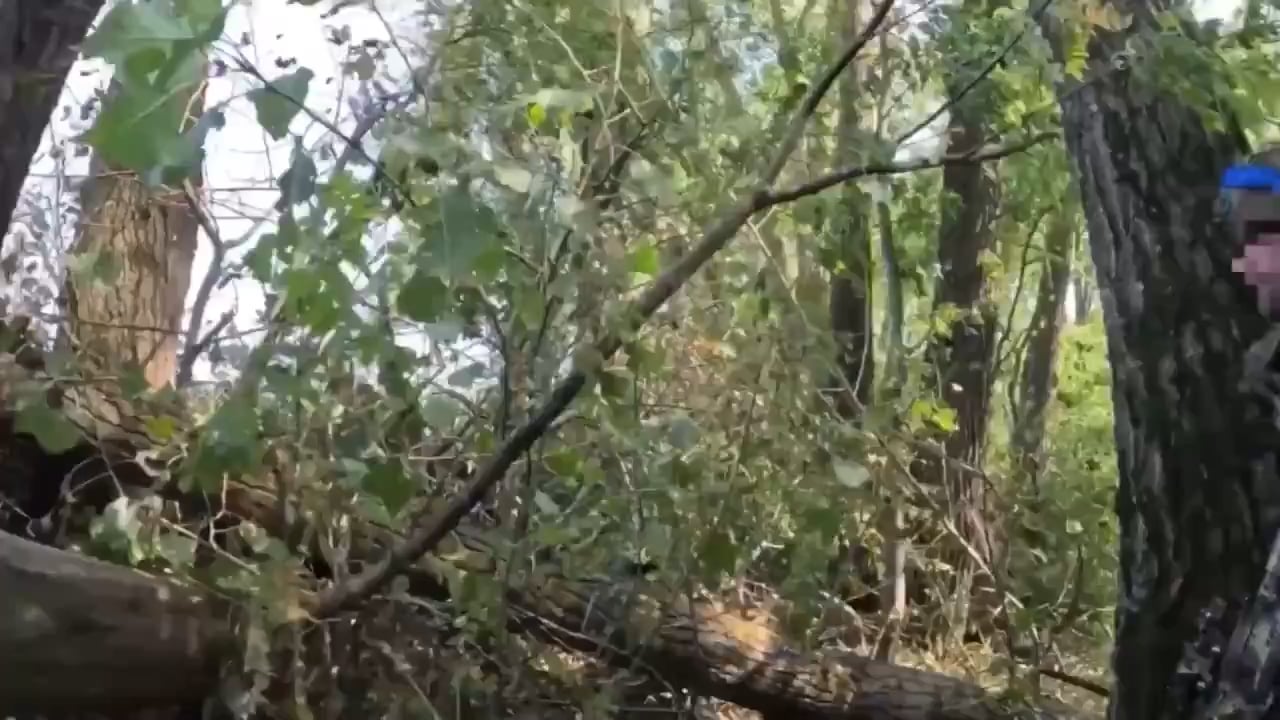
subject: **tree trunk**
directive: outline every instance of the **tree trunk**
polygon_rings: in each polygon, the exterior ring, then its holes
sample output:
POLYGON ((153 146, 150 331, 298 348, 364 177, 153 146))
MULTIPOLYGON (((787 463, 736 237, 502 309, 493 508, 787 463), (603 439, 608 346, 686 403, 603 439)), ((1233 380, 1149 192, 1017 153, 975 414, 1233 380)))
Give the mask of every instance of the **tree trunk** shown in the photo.
MULTIPOLYGON (((993 218, 997 203, 995 182, 983 164, 948 165, 943 171, 942 217, 939 230, 938 255, 941 272, 935 291, 934 313, 955 313, 946 336, 935 336, 930 340, 929 356, 940 397, 955 413, 955 428, 946 434, 943 444, 945 457, 928 460, 920 464, 924 480, 947 488, 950 515, 961 536, 990 566, 994 553, 994 539, 986 517, 983 476, 978 472, 983 460, 990 401, 996 314, 989 300, 983 256, 991 250, 994 241, 993 218)), ((971 95, 952 108, 948 131, 947 155, 960 155, 976 151, 986 141, 981 115, 982 108, 971 95)), ((971 554, 952 539, 944 542, 946 560, 956 574, 956 630, 964 630, 969 615, 968 599, 973 581, 981 574, 971 554)), ((993 604, 989 578, 981 582, 982 601, 975 605, 980 625, 985 625, 993 604)))
MULTIPOLYGON (((1150 61, 1141 57, 1122 70, 1112 60, 1139 35, 1165 33, 1156 17, 1171 4, 1132 0, 1116 3, 1120 14, 1133 16, 1133 26, 1122 32, 1097 31, 1091 43, 1087 85, 1069 80, 1059 88, 1065 138, 1077 172, 1107 334, 1112 376, 1118 468, 1117 512, 1120 525, 1120 596, 1117 603, 1111 719, 1152 720, 1185 716, 1171 689, 1184 644, 1195 636, 1197 614, 1216 596, 1236 602, 1256 590, 1270 542, 1280 522, 1280 481, 1276 468, 1280 439, 1269 406, 1250 394, 1244 362, 1247 350, 1267 329, 1250 291, 1230 269, 1241 242, 1215 214, 1215 186, 1222 170, 1245 149, 1242 134, 1208 128, 1198 109, 1158 88, 1134 69, 1150 61)), ((1048 13, 1040 22, 1060 58, 1062 29, 1048 13)), ((1205 87, 1213 87, 1212 68, 1205 67, 1205 87)))
MULTIPOLYGON (((874 383, 873 335, 871 309, 870 199, 857 184, 850 183, 841 188, 840 214, 833 221, 835 246, 829 304, 829 309, 837 356, 836 365, 840 376, 834 381, 837 412, 846 419, 855 420, 871 400, 874 383)), ((857 166, 864 143, 859 143, 858 133, 861 121, 858 110, 858 100, 868 92, 866 60, 858 59, 840 77, 835 166, 842 167, 857 166)), ((844 43, 863 30, 864 17, 863 0, 843 0, 844 32, 838 34, 837 43, 844 43)))
POLYGON ((1082 269, 1073 276, 1072 287, 1074 298, 1073 324, 1081 325, 1086 323, 1093 309, 1094 293, 1093 288, 1086 271, 1082 269))
MULTIPOLYGON (((513 586, 508 595, 512 628, 549 641, 558 646, 601 656, 617 667, 647 671, 662 683, 791 719, 1000 720, 1023 716, 1025 708, 1012 705, 962 680, 843 653, 804 653, 791 648, 778 630, 785 620, 769 606, 741 608, 713 599, 688 600, 686 593, 636 579, 613 582, 579 581, 551 573, 526 586, 513 586)), ((176 582, 39 546, 0 531, 0 683, 0 712, 141 707, 202 700, 213 686, 221 660, 235 660, 238 644, 229 645, 228 609, 198 601, 199 595, 176 582)), ((450 579, 462 574, 502 573, 502 532, 462 524, 456 529, 448 558, 429 554, 406 569, 409 593, 424 599, 449 600, 450 579)), ((243 477, 228 484, 223 493, 205 499, 212 511, 248 520, 279 539, 295 527, 281 510, 274 480, 243 477)), ((367 561, 399 538, 388 528, 362 522, 353 526, 351 560, 367 561)), ((128 489, 151 488, 154 478, 135 466, 117 468, 116 479, 128 489)), ((15 440, 11 424, 0 424, 0 460, 15 440)), ((176 477, 164 493, 175 493, 182 481, 176 477)), ((144 448, 122 449, 129 458, 144 448)))
MULTIPOLYGON (((95 155, 89 175, 81 189, 82 222, 74 253, 109 268, 107 278, 95 277, 95 272, 69 272, 65 282, 70 334, 79 352, 83 370, 92 375, 117 375, 134 368, 140 370, 148 386, 156 390, 174 381, 178 366, 179 338, 200 225, 191 204, 198 201, 199 174, 189 187, 147 187, 134 172, 108 166, 95 155)), ((185 102, 198 113, 203 104, 204 83, 199 84, 185 102)), ((114 422, 112 410, 96 407, 91 410, 100 417, 114 422)))
POLYGON ((78 45, 84 38, 105 0, 0 0, 0 138, 4 139, 0 146, 0 250, 3 250, 3 236, 9 225, 31 162, 62 89, 68 72, 78 56, 78 45))
POLYGON ((233 647, 225 612, 189 588, 127 569, 43 546, 0 532, 0 633, 0 713, 128 710, 170 705, 204 697, 216 686, 219 659, 233 647))
MULTIPOLYGON (((699 600, 690 607, 679 592, 664 604, 644 592, 653 588, 549 578, 534 592, 512 590, 509 601, 521 610, 515 628, 564 648, 600 655, 617 667, 645 669, 672 686, 719 698, 778 717, 806 720, 857 718, 905 720, 1012 720, 1028 710, 1008 703, 967 682, 936 673, 891 665, 848 653, 805 654, 788 647, 775 628, 779 621, 766 611, 732 609, 719 602, 699 600)), ((0 581, 17 592, 0 592, 0 712, 96 711, 173 705, 204 698, 216 684, 218 667, 235 652, 225 611, 177 583, 38 545, 0 532, 0 581)), ((408 571, 412 592, 442 598, 448 585, 441 558, 428 557, 408 571)), ((483 536, 458 528, 469 550, 477 553, 452 572, 493 572, 494 562, 483 536)))
POLYGON ((1077 216, 1075 205, 1071 204, 1055 213, 1045 236, 1045 256, 1038 285, 1036 304, 1031 321, 1026 357, 1015 393, 1013 431, 1010 443, 1014 461, 1024 479, 1034 487, 1038 487, 1040 456, 1046 420, 1045 414, 1055 383, 1055 367, 1059 338, 1065 317, 1065 304, 1071 273, 1071 263, 1077 216))

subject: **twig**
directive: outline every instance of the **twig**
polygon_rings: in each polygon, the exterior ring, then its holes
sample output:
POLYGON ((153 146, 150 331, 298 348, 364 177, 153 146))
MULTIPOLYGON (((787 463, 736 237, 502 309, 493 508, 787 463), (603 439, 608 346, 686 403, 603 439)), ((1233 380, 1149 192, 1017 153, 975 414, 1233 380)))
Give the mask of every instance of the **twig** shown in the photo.
POLYGON ((187 181, 182 189, 188 207, 208 237, 213 248, 210 262, 194 300, 176 380, 176 387, 183 388, 190 384, 194 365, 203 350, 199 335, 207 306, 213 291, 221 277, 226 253, 226 245, 215 222, 199 203, 193 184, 187 181))
POLYGON ((982 81, 988 77, 994 70, 1002 64, 1007 56, 1045 12, 1053 0, 1045 0, 1031 13, 1032 21, 1022 28, 988 63, 981 71, 932 113, 893 142, 895 147, 900 146, 932 123, 945 112, 959 103, 982 81))
POLYGON ((1076 676, 1063 671, 1050 668, 1038 668, 1037 672, 1042 675, 1074 686, 1083 689, 1103 698, 1107 698, 1111 695, 1109 688, 1100 683, 1076 676))
POLYGON ((979 163, 1006 157, 1022 152, 1036 145, 1057 138, 1059 133, 1052 131, 1045 131, 1013 144, 982 147, 964 155, 946 156, 935 160, 923 159, 901 163, 873 164, 835 171, 805 183, 783 190, 766 194, 770 201, 766 207, 796 200, 822 191, 834 186, 863 177, 903 174, 951 165, 979 163))

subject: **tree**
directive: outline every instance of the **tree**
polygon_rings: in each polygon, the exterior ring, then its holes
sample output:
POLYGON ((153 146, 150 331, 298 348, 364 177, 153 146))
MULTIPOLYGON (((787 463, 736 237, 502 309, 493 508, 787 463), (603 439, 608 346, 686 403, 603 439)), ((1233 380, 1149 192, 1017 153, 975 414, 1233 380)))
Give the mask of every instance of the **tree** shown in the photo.
MULTIPOLYGON (((174 382, 178 374, 180 335, 200 227, 199 162, 194 178, 185 173, 174 178, 174 185, 151 185, 140 174, 110 162, 95 153, 88 178, 81 187, 82 216, 72 266, 65 283, 69 336, 80 355, 80 371, 100 378, 140 372, 147 387, 156 391, 174 382)), ((189 131, 204 110, 205 65, 196 65, 180 91, 169 100, 172 112, 182 114, 176 122, 179 132, 189 131)), ((121 421, 105 402, 89 410, 110 423, 121 421)), ((115 79, 107 103, 117 100, 129 80, 115 79)))
POLYGON ((1039 471, 1041 446, 1044 438, 1045 416, 1055 383, 1058 339, 1065 319, 1065 305, 1071 274, 1071 260, 1074 252, 1073 243, 1076 232, 1076 213, 1071 203, 1053 214, 1045 236, 1044 254, 1027 344, 1026 357, 1022 364, 1018 390, 1013 402, 1014 410, 1012 421, 1014 433, 1010 443, 1015 462, 1031 485, 1036 487, 1039 471))
MULTIPOLYGON (((940 271, 933 294, 934 313, 941 330, 929 339, 930 384, 953 414, 951 427, 942 428, 942 457, 925 458, 919 465, 928 482, 946 489, 946 506, 959 538, 944 538, 945 558, 955 573, 952 590, 958 600, 955 633, 961 636, 974 619, 985 629, 999 600, 993 596, 994 578, 988 577, 998 554, 997 528, 989 521, 984 478, 975 470, 983 465, 990 408, 994 348, 997 326, 996 309, 989 296, 987 258, 994 252, 994 222, 999 203, 998 186, 992 167, 972 165, 944 168, 937 242, 937 257, 940 271), (973 557, 968 548, 956 547, 956 539, 974 549, 978 557, 973 557), (971 608, 967 599, 972 593, 977 601, 971 608)), ((951 110, 946 132, 946 150, 948 155, 964 155, 982 147, 988 138, 991 92, 975 92, 974 79, 966 74, 951 71, 943 79, 951 110)), ((979 11, 981 4, 969 3, 951 10, 948 48, 961 47, 968 16, 979 11)))
MULTIPOLYGON (((1065 79, 1059 89, 1064 136, 1075 165, 1102 304, 1112 376, 1119 485, 1115 503, 1120 522, 1120 596, 1116 612, 1116 643, 1111 718, 1182 718, 1189 692, 1176 675, 1185 644, 1196 636, 1198 614, 1216 598, 1233 603, 1255 591, 1274 531, 1277 433, 1268 406, 1249 390, 1245 361, 1251 345, 1267 328, 1246 288, 1229 270, 1239 244, 1215 210, 1213 187, 1225 167, 1243 154, 1246 144, 1231 111, 1222 105, 1205 107, 1178 96, 1175 75, 1199 71, 1201 77, 1220 77, 1221 67, 1206 50, 1207 36, 1187 19, 1183 3, 1117 2, 1121 23, 1093 28, 1086 67, 1065 79), (1190 65, 1163 72, 1144 63, 1149 54, 1178 50, 1190 65), (1116 66, 1114 60, 1132 37, 1145 37, 1146 52, 1116 66), (1159 34, 1166 21, 1182 32, 1159 34)), ((1080 17, 1046 17, 1040 23, 1061 59, 1080 17)))
MULTIPOLYGON (((836 409, 843 418, 856 419, 870 402, 875 384, 872 298, 871 207, 870 199, 860 187, 851 184, 842 188, 839 207, 832 221, 834 238, 832 255, 835 261, 831 281, 829 308, 837 354, 836 409)), ((865 153, 859 140, 867 136, 859 113, 859 102, 871 88, 868 62, 862 61, 854 64, 841 78, 838 95, 839 104, 835 160, 838 166, 858 165, 859 155, 865 153)), ((845 32, 840 33, 841 43, 848 36, 855 36, 862 25, 869 6, 859 0, 849 0, 843 10, 845 32)))
POLYGON ((84 39, 104 0, 53 0, 49 2, 33 2, 29 0, 3 0, 0 4, 0 81, 0 131, 6 139, 0 154, 0 228, 8 228, 31 160, 38 148, 42 134, 54 109, 66 77, 77 57, 77 46, 84 39))

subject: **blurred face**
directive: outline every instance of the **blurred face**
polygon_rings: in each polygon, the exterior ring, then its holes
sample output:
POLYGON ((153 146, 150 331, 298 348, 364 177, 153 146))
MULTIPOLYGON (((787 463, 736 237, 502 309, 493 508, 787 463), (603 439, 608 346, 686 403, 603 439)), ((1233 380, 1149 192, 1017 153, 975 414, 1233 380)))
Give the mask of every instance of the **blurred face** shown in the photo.
POLYGON ((1245 282, 1256 290, 1260 312, 1272 318, 1280 317, 1280 229, 1272 223, 1267 223, 1270 227, 1249 233, 1243 256, 1233 260, 1233 271, 1243 274, 1245 282))

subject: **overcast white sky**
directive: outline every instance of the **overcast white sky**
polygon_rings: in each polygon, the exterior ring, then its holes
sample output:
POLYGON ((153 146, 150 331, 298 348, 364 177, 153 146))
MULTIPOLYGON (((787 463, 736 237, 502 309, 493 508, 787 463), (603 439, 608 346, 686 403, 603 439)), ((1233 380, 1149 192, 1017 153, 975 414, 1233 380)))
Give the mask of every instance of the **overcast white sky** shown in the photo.
MULTIPOLYGON (((359 85, 340 71, 347 47, 327 41, 334 30, 349 26, 352 39, 389 39, 387 24, 394 28, 400 48, 412 54, 421 52, 425 34, 416 16, 422 12, 426 0, 389 0, 357 2, 328 19, 324 17, 330 1, 309 7, 281 0, 254 0, 237 4, 230 16, 225 37, 236 40, 245 32, 254 40, 244 50, 268 78, 286 72, 275 65, 279 58, 291 58, 317 72, 307 103, 347 132, 356 123, 345 100, 359 85), (376 7, 387 23, 369 8, 376 7)), ((211 80, 207 100, 211 104, 238 97, 227 107, 227 127, 211 135, 207 148, 206 173, 209 199, 223 237, 233 241, 261 227, 261 222, 274 216, 271 207, 276 199, 273 179, 287 168, 293 140, 274 142, 257 126, 252 105, 242 95, 254 85, 246 78, 235 73, 211 80)), ((43 151, 33 166, 28 188, 45 203, 57 195, 59 171, 72 176, 85 171, 83 160, 58 162, 48 151, 86 128, 78 120, 78 106, 107 79, 100 63, 82 62, 71 74, 63 101, 74 109, 68 118, 56 114, 46 135, 43 151)), ((238 328, 249 328, 262 308, 262 294, 252 281, 239 281, 217 293, 205 315, 207 325, 228 309, 235 308, 238 328)), ((1198 17, 1230 20, 1243 0, 1193 0, 1198 17)), ((307 117, 298 117, 292 129, 303 134, 310 147, 329 133, 307 117)), ((202 236, 192 280, 192 298, 208 266, 210 254, 208 239, 202 236)), ((387 51, 381 74, 406 79, 407 66, 396 50, 387 51)), ((71 237, 65 228, 62 239, 71 237)))

